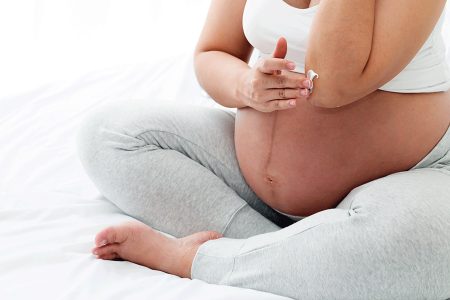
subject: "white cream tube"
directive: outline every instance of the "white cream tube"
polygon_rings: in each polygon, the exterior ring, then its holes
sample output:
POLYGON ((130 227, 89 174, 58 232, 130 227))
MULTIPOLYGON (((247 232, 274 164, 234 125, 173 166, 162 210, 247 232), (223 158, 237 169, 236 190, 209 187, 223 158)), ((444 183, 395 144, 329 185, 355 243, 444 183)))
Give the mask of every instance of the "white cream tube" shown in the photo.
POLYGON ((311 85, 309 89, 310 95, 313 91, 313 80, 315 77, 319 78, 319 75, 312 70, 309 70, 307 74, 307 78, 311 80, 311 85))

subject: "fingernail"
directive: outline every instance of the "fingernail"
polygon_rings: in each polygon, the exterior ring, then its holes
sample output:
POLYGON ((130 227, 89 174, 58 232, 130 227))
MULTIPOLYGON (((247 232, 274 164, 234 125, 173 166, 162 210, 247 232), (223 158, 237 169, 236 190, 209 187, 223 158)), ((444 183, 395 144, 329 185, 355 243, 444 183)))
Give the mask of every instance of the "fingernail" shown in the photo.
POLYGON ((289 105, 292 107, 296 106, 295 105, 295 101, 289 101, 289 105))
POLYGON ((103 246, 107 244, 107 239, 105 239, 101 241, 100 246, 103 246))
POLYGON ((92 254, 97 255, 98 255, 98 252, 96 251, 92 254))
POLYGON ((288 69, 295 69, 295 64, 290 62, 290 63, 287 64, 288 69))
POLYGON ((303 82, 303 86, 307 88, 309 88, 311 84, 310 80, 304 80, 303 82))
POLYGON ((307 95, 307 91, 304 89, 303 88, 300 92, 300 94, 304 96, 307 95))

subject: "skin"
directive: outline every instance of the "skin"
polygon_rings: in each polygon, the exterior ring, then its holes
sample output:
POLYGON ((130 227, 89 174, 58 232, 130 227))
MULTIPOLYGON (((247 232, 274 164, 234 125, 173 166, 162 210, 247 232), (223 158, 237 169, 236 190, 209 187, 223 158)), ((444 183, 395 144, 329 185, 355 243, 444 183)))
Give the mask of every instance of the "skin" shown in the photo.
MULTIPOLYGON (((369 181, 394 173, 408 170, 429 153, 443 136, 450 123, 450 92, 423 94, 402 94, 377 90, 402 70, 414 56, 434 28, 446 1, 440 0, 433 5, 424 0, 414 2, 378 0, 363 1, 351 0, 322 0, 313 22, 306 55, 306 70, 312 69, 321 76, 315 79, 313 94, 300 95, 310 83, 302 74, 291 72, 286 59, 286 41, 280 37, 271 56, 257 62, 251 69, 247 64, 253 49, 244 36, 242 28, 242 14, 246 0, 235 0, 236 5, 230 6, 226 0, 214 0, 212 4, 196 49, 194 65, 199 83, 216 102, 228 107, 237 107, 235 139, 237 157, 244 176, 253 191, 265 202, 274 208, 288 214, 306 216, 322 210, 335 207, 351 189, 369 181), (397 31, 390 28, 403 28, 397 31)), ((195 254, 203 242, 222 237, 217 232, 205 231, 180 239, 171 239, 138 222, 128 222, 106 228, 97 234, 93 253, 104 259, 121 258, 188 279, 195 254)), ((299 8, 317 5, 320 1, 286 0, 287 4, 299 8)))

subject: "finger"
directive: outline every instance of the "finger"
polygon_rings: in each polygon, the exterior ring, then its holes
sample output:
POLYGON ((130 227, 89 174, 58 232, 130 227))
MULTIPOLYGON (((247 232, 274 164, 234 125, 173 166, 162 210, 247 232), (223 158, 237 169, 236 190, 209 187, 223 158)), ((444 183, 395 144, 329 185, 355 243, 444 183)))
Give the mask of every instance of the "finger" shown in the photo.
POLYGON ((263 77, 260 82, 262 87, 267 89, 276 88, 309 88, 311 85, 311 80, 307 78, 303 77, 292 76, 284 75, 268 75, 263 77))
POLYGON ((277 99, 276 100, 272 100, 265 103, 262 108, 261 111, 269 113, 270 112, 277 110, 281 110, 293 108, 295 107, 297 103, 297 99, 289 99, 285 100, 277 99))
POLYGON ((289 60, 282 59, 278 58, 266 58, 262 60, 258 67, 258 70, 263 73, 269 74, 273 74, 274 71, 283 70, 291 70, 295 69, 295 63, 289 60))
POLYGON ((282 88, 280 89, 268 89, 265 95, 266 98, 261 100, 287 99, 302 98, 305 98, 309 96, 309 90, 302 88, 282 88))
POLYGON ((274 50, 270 56, 270 57, 275 58, 285 58, 285 57, 287 53, 287 42, 285 38, 284 37, 280 37, 278 40, 274 50))
MULTIPOLYGON (((278 39, 278 40, 274 50, 269 57, 271 58, 275 58, 284 59, 287 53, 287 43, 286 38, 282 37, 278 39)), ((274 70, 269 72, 270 74, 277 75, 281 75, 281 69, 277 70, 274 70)), ((288 62, 291 64, 288 68, 288 70, 295 68, 295 64, 288 62)))

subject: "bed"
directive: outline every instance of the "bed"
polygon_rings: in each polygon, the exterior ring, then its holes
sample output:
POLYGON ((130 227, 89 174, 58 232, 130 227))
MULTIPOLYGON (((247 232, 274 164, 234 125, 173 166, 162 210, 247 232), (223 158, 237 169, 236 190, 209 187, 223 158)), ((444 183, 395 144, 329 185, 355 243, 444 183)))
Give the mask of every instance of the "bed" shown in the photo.
MULTIPOLYGON (((193 51, 187 51, 169 59, 148 63, 130 64, 93 71, 72 80, 52 82, 31 90, 0 99, 0 284, 2 292, 1 299, 237 299, 262 299, 279 300, 288 298, 248 289, 214 285, 197 280, 184 279, 125 261, 109 261, 97 260, 90 251, 94 245, 94 235, 106 226, 134 219, 125 214, 101 195, 85 173, 78 159, 75 138, 78 125, 85 114, 97 106, 116 101, 135 99, 154 101, 180 102, 226 109, 217 104, 201 89, 196 80, 192 63, 193 51)), ((450 34, 447 28, 444 34, 450 34)))
POLYGON ((287 298, 254 290, 208 284, 202 281, 185 279, 124 261, 109 261, 97 260, 91 253, 95 234, 105 226, 134 219, 125 214, 100 194, 85 173, 77 156, 75 138, 78 125, 85 114, 95 107, 110 102, 131 99, 147 99, 153 101, 189 102, 194 105, 219 106, 202 91, 195 78, 192 62, 192 50, 179 55, 154 63, 128 65, 91 72, 71 81, 61 81, 48 84, 31 91, 0 100, 0 159, 1 163, 0 176, 0 282, 2 293, 1 299, 269 299, 274 300, 287 298))

